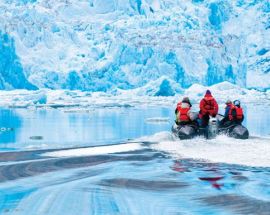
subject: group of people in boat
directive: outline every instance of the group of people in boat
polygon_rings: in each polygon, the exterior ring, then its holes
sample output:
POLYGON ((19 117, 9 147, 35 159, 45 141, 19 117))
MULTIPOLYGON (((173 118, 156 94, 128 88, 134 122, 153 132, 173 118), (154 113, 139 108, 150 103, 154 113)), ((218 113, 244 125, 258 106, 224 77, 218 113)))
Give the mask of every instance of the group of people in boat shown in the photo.
MULTIPOLYGON (((176 119, 175 121, 177 125, 182 125, 193 124, 200 127, 204 128, 208 125, 210 117, 215 117, 218 113, 219 107, 217 102, 215 98, 211 94, 210 90, 207 90, 204 97, 200 102, 199 106, 200 110, 198 114, 191 111, 192 105, 188 97, 184 97, 181 102, 178 103, 176 109, 175 108, 176 119)), ((229 126, 232 124, 241 124, 244 119, 243 108, 242 110, 241 104, 239 100, 232 101, 227 99, 225 109, 224 118, 220 122, 220 126, 229 126)))

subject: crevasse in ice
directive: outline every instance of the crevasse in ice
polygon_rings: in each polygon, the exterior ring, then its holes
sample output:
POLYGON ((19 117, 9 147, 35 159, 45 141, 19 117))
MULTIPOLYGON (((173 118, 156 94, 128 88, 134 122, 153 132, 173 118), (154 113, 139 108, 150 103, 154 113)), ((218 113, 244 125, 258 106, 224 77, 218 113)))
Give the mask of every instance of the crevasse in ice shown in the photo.
POLYGON ((81 0, 0 0, 0 85, 1 89, 14 89, 22 88, 31 89, 40 88, 101 91, 110 91, 115 88, 124 89, 132 89, 145 86, 150 82, 158 80, 163 77, 158 94, 163 95, 173 95, 170 83, 177 83, 182 88, 187 88, 195 83, 210 85, 225 81, 244 87, 266 90, 270 88, 270 40, 270 3, 266 0, 232 1, 224 0, 81 0))

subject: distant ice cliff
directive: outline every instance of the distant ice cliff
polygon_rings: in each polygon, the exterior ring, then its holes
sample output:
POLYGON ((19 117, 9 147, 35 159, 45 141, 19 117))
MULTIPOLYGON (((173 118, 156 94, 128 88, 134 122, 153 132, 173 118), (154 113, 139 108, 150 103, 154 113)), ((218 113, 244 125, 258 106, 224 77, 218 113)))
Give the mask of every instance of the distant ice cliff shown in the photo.
POLYGON ((29 89, 42 88, 99 91, 107 92, 116 89, 133 89, 146 86, 150 83, 164 77, 159 94, 173 95, 173 90, 163 90, 172 83, 176 84, 185 89, 196 83, 204 85, 211 85, 225 81, 244 87, 264 90, 270 88, 270 4, 268 0, 185 0, 79 0, 0 0, 0 89, 29 89))

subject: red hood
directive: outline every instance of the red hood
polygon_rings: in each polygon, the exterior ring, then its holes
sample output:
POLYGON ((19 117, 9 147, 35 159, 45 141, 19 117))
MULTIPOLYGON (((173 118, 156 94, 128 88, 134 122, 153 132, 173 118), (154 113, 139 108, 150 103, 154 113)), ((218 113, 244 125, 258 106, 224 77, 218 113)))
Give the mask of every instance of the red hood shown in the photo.
POLYGON ((207 100, 208 99, 212 99, 214 97, 210 94, 205 94, 204 98, 207 100))

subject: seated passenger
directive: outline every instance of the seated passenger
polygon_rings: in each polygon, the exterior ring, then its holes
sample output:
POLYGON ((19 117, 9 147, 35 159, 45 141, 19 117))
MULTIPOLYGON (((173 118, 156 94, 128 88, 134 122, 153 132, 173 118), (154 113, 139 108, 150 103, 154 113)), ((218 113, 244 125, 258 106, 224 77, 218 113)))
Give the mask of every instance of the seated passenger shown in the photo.
POLYGON ((223 126, 229 126, 227 125, 231 124, 231 122, 229 118, 229 113, 230 113, 233 106, 233 104, 231 100, 227 100, 225 104, 226 104, 225 110, 224 117, 220 122, 220 125, 223 126))
POLYGON ((191 111, 190 111, 192 106, 188 97, 184 97, 181 102, 178 103, 176 109, 175 108, 176 119, 175 121, 177 125, 185 125, 190 124, 192 123, 191 116, 191 111))
POLYGON ((235 100, 233 103, 233 105, 229 112, 229 120, 237 124, 241 124, 243 122, 244 118, 243 110, 241 106, 241 104, 239 100, 235 100))
POLYGON ((210 91, 211 90, 207 90, 205 95, 203 99, 200 102, 200 113, 199 111, 200 125, 203 127, 209 126, 208 125, 210 117, 214 117, 217 115, 218 111, 218 105, 215 99, 212 95, 210 91))

